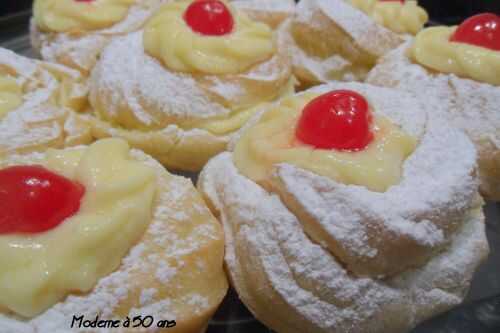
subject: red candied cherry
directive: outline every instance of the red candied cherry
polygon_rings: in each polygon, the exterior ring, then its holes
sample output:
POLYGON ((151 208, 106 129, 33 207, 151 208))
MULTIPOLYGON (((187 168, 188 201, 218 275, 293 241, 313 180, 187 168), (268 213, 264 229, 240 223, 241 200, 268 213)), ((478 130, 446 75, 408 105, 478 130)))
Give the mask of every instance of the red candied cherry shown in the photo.
POLYGON ((371 130, 372 117, 366 99, 356 92, 347 90, 337 90, 322 95, 314 99, 305 106, 296 128, 296 137, 302 142, 313 146, 320 149, 331 149, 355 151, 364 149, 373 139, 373 134, 371 130))
POLYGON ((19 233, 37 233, 47 231, 56 227, 66 219, 78 212, 85 189, 82 185, 52 172, 40 166, 15 166, 0 170, 0 234, 19 233))
POLYGON ((459 26, 449 40, 455 42, 465 43, 498 51, 500 51, 500 16, 490 13, 483 13, 471 17, 466 20, 459 26))
POLYGON ((184 14, 184 21, 190 26, 192 30, 203 35, 214 36, 219 36, 228 34, 232 31, 234 24, 233 18, 231 13, 224 3, 218 0, 198 0, 191 3, 186 10, 184 14))

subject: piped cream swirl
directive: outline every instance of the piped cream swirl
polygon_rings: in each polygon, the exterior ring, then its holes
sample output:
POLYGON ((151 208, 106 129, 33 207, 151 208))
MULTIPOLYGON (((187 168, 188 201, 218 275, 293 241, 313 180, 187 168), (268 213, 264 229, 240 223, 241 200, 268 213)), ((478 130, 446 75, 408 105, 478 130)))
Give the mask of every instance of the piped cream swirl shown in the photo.
POLYGON ((127 143, 117 139, 100 140, 89 147, 83 147, 70 150, 48 150, 43 159, 33 162, 42 165, 50 170, 85 185, 86 190, 79 212, 74 215, 55 228, 43 233, 26 235, 22 234, 6 234, 0 236, 0 310, 8 310, 24 317, 32 317, 47 309, 73 292, 89 292, 99 280, 117 268, 128 251, 141 237, 151 221, 156 190, 156 176, 151 168, 132 158, 127 143))
POLYGON ((306 104, 319 95, 312 93, 306 93, 301 95, 285 98, 277 105, 269 110, 254 127, 246 131, 236 146, 233 156, 234 163, 242 174, 259 183, 264 182, 270 175, 275 165, 282 163, 288 163, 343 183, 364 186, 372 191, 383 192, 400 181, 404 161, 415 149, 417 145, 417 140, 406 133, 388 119, 375 113, 373 130, 375 140, 363 150, 354 152, 344 152, 335 150, 317 149, 301 142, 295 137, 295 128, 302 109, 306 104))
POLYGON ((243 72, 252 66, 270 58, 275 52, 275 44, 272 30, 265 24, 253 21, 243 13, 236 10, 230 5, 226 4, 234 19, 233 31, 227 35, 217 36, 205 36, 195 32, 188 26, 184 19, 184 12, 192 1, 182 1, 165 4, 159 11, 147 24, 144 33, 144 47, 147 53, 159 60, 168 68, 175 71, 182 72, 209 74, 231 74, 243 72))
POLYGON ((61 32, 69 32, 90 31, 97 30, 109 27, 125 18, 131 5, 137 0, 94 0, 89 2, 72 0, 35 0, 33 8, 35 22, 40 29, 44 31, 61 32))
POLYGON ((457 27, 432 27, 424 30, 417 35, 409 53, 410 58, 420 64, 433 70, 443 73, 448 73, 486 83, 494 85, 500 85, 500 52, 477 46, 464 43, 455 42, 451 42, 450 39, 457 27))
POLYGON ((391 30, 397 33, 414 35, 420 31, 428 20, 428 14, 423 8, 418 5, 417 1, 406 1, 402 3, 398 1, 361 0, 350 0, 353 6, 361 10, 374 19, 378 23, 391 30))

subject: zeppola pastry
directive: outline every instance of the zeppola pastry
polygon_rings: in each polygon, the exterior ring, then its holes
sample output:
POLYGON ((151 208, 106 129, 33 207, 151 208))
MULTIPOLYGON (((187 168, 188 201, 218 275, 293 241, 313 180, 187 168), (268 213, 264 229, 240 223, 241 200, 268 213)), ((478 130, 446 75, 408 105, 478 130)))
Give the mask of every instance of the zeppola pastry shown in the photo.
MULTIPOLYGON (((171 175, 152 158, 137 150, 130 150, 126 142, 119 139, 105 139, 86 146, 21 155, 12 155, 0 161, 0 324, 3 332, 52 332, 85 331, 80 321, 105 320, 120 320, 118 331, 126 331, 123 327, 126 318, 152 316, 144 322, 147 331, 202 332, 226 293, 227 283, 223 267, 223 236, 221 228, 188 179, 171 175), (176 323, 175 328, 161 329, 158 322, 167 320, 176 323)), ((109 326, 94 326, 93 332, 109 332, 109 326)))
POLYGON ((368 72, 375 64, 378 58, 401 44, 406 36, 416 34, 428 20, 428 16, 425 10, 417 5, 417 1, 351 0, 301 0, 297 6, 295 18, 287 24, 288 42, 293 61, 294 73, 303 84, 308 85, 324 82, 340 80, 344 81, 363 80, 368 72))
POLYGON ((243 132, 232 153, 225 152, 210 160, 200 175, 197 185, 224 226, 226 245, 225 263, 232 282, 240 297, 257 318, 277 332, 407 332, 421 321, 455 306, 463 300, 475 270, 488 253, 476 171, 476 151, 467 136, 447 123, 443 117, 433 114, 433 107, 405 92, 358 83, 337 83, 317 87, 284 99, 267 108, 254 125, 243 132))
POLYGON ((67 146, 89 143, 92 139, 89 124, 75 112, 86 108, 88 89, 79 72, 67 68, 62 66, 26 58, 0 47, 0 156, 11 153, 23 153, 45 149, 49 147, 60 148, 67 146))
POLYGON ((165 0, 35 0, 33 7, 33 16, 31 24, 31 39, 33 47, 44 60, 63 64, 77 69, 86 74, 92 69, 102 50, 110 41, 114 37, 126 34, 140 29, 151 15, 165 0))
POLYGON ((368 76, 367 81, 377 85, 392 87, 416 93, 422 100, 437 99, 435 113, 440 111, 448 117, 450 122, 463 129, 470 137, 475 144, 478 151, 481 192, 488 199, 500 201, 500 113, 498 108, 500 104, 500 17, 493 14, 480 14, 465 21, 458 27, 436 27, 428 28, 419 33, 415 39, 407 42, 383 58, 368 76))
POLYGON ((177 1, 166 4, 147 23, 144 30, 113 40, 105 49, 90 78, 90 102, 95 112, 92 122, 94 135, 99 138, 112 136, 125 138, 131 145, 146 152, 170 168, 194 171, 200 170, 209 158, 224 150, 231 136, 264 104, 278 98, 293 89, 294 82, 288 58, 280 38, 280 30, 273 31, 269 26, 251 19, 242 11, 225 2, 217 0, 177 1))

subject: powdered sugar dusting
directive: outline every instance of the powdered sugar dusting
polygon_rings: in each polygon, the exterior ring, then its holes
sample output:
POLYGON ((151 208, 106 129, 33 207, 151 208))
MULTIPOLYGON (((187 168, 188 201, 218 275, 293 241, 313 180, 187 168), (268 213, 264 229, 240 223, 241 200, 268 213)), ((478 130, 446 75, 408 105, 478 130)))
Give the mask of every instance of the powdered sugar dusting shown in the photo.
POLYGON ((114 40, 103 52, 101 60, 92 73, 91 80, 92 84, 90 98, 93 105, 108 119, 113 119, 120 112, 130 112, 133 117, 146 126, 167 126, 166 122, 172 118, 183 119, 201 119, 227 114, 231 111, 209 100, 207 96, 198 87, 194 79, 187 75, 172 73, 155 59, 144 53, 141 31, 114 40), (155 114, 148 110, 156 110, 155 114))
POLYGON ((205 297, 199 294, 190 294, 185 297, 187 303, 193 306, 200 311, 208 306, 208 299, 205 297))
POLYGON ((411 91, 425 99, 433 99, 437 111, 448 117, 460 127, 467 131, 475 141, 479 141, 482 137, 487 136, 495 143, 496 147, 500 149, 500 113, 496 111, 496 105, 500 105, 500 89, 485 83, 483 84, 466 79, 459 78, 454 75, 442 74, 430 74, 424 67, 414 63, 406 56, 406 51, 410 46, 413 40, 409 41, 383 58, 370 74, 366 81, 379 85, 393 86, 406 91, 411 91))
MULTIPOLYGON (((346 81, 357 81, 364 80, 367 72, 370 68, 370 64, 360 62, 359 58, 363 53, 365 57, 378 58, 398 46, 404 41, 403 37, 376 23, 373 19, 344 0, 302 0, 297 6, 295 17, 289 22, 285 23, 289 31, 288 44, 294 67, 295 73, 300 79, 306 82, 327 82, 339 80, 346 81), (315 30, 319 34, 330 29, 338 30, 337 34, 342 34, 343 38, 338 42, 344 53, 338 54, 332 49, 332 53, 321 57, 312 55, 301 47, 290 31, 296 27, 299 31, 306 30, 302 34, 302 39, 315 38, 315 30)), ((319 39, 316 44, 320 44, 319 39)))
POLYGON ((238 8, 245 9, 260 10, 268 12, 287 12, 291 14, 294 12, 295 5, 294 1, 290 0, 236 0, 231 2, 238 8))
POLYGON ((315 10, 319 10, 324 14, 332 19, 333 22, 340 27, 355 40, 357 45, 375 55, 380 56, 386 53, 403 42, 402 38, 393 32, 378 24, 367 15, 360 11, 344 0, 305 0, 300 3, 297 10, 297 18, 299 21, 308 22, 307 20, 315 10), (303 6, 308 9, 302 11, 300 5, 304 2, 303 6))
POLYGON ((64 142, 64 133, 62 120, 64 116, 64 111, 49 105, 35 109, 22 109, 11 112, 4 118, 0 122, 0 152, 4 153, 9 152, 28 150, 37 146, 47 147, 51 145, 62 146, 64 142), (38 115, 43 115, 46 121, 37 122, 38 115))
POLYGON ((158 267, 156 271, 155 277, 161 282, 164 283, 168 283, 171 278, 176 274, 177 270, 174 268, 168 265, 168 263, 164 261, 162 261, 158 267))
POLYGON ((318 92, 336 89, 353 89, 365 95, 376 112, 380 112, 419 139, 419 145, 405 163, 402 181, 384 193, 371 192, 362 186, 344 185, 288 164, 277 165, 274 177, 281 182, 279 189, 293 198, 296 204, 292 205, 286 197, 267 191, 238 172, 229 153, 224 153, 211 160, 200 175, 199 186, 220 215, 226 238, 226 265, 240 297, 258 318, 277 331, 296 333, 310 331, 324 332, 357 330, 374 332, 407 331, 433 314, 447 309, 461 302, 473 273, 488 251, 475 175, 475 150, 464 134, 446 124, 444 119, 432 113, 433 106, 420 104, 412 95, 361 84, 333 84, 313 89, 318 92), (391 276, 383 278, 377 275, 359 276, 350 270, 351 266, 368 274, 372 262, 387 266, 391 276), (331 247, 330 241, 308 232, 313 229, 311 219, 330 237, 334 237, 337 247, 331 247), (298 206, 307 213, 308 219, 300 219, 294 213, 298 206), (413 244, 403 249, 398 248, 398 242, 413 244))
MULTIPOLYGON (((132 150, 131 156, 156 170, 159 190, 155 207, 154 218, 144 236, 144 240, 131 248, 118 270, 99 280, 91 293, 82 295, 70 295, 63 301, 54 305, 44 313, 30 320, 25 320, 0 313, 0 327, 15 327, 14 332, 45 332, 50 331, 67 332, 73 315, 83 315, 88 319, 93 319, 97 315, 103 319, 112 319, 117 317, 116 309, 124 302, 133 306, 128 315, 153 316, 157 319, 173 320, 180 316, 188 319, 217 305, 219 300, 200 294, 198 298, 192 296, 193 291, 188 290, 175 298, 158 299, 160 295, 166 291, 176 281, 169 281, 176 275, 174 266, 181 267, 185 265, 184 255, 192 256, 194 251, 198 250, 214 239, 221 240, 219 230, 215 228, 208 229, 215 234, 208 233, 194 240, 188 232, 187 238, 177 232, 179 226, 188 226, 194 222, 191 215, 182 215, 177 213, 195 193, 190 181, 181 177, 167 175, 162 166, 157 162, 140 151, 132 150), (143 285, 142 275, 148 272, 156 273, 160 283, 153 286, 143 285), (192 313, 178 313, 177 302, 190 306, 192 313), (156 242, 165 235, 169 235, 171 242, 156 242), (172 263, 172 268, 167 263, 172 263)), ((14 155, 9 157, 8 164, 43 164, 44 154, 35 153, 28 155, 14 155)), ((82 146, 69 149, 83 149, 82 146)), ((205 219, 202 224, 209 224, 205 219)), ((191 229, 196 230, 196 223, 191 229)), ((224 297, 222 289, 220 297, 224 297)), ((105 328, 98 332, 106 332, 105 328)), ((204 260, 204 256, 197 259, 204 260)))
MULTIPOLYGON (((20 56, 9 50, 0 47, 0 63, 8 67, 13 68, 18 75, 24 80, 26 80, 34 75, 37 68, 36 62, 25 57, 20 56)), ((20 83, 25 82, 23 81, 19 82, 20 83)))
MULTIPOLYGON (((49 147, 62 147, 66 144, 72 144, 68 141, 84 142, 88 127, 73 111, 56 105, 55 97, 58 93, 61 85, 56 75, 64 76, 76 81, 80 79, 79 73, 64 67, 26 58, 5 49, 0 48, 0 63, 4 70, 14 78, 23 91, 23 103, 15 109, 9 112, 0 121, 0 154, 14 152, 26 152, 49 147)), ((76 92, 80 94, 84 97, 84 92, 76 92)), ((79 98, 79 96, 68 96, 72 98, 79 98)))
POLYGON ((327 236, 313 236, 329 243, 330 250, 333 243, 344 251, 340 256, 349 269, 366 274, 373 270, 377 274, 386 275, 411 267, 446 244, 456 224, 468 210, 477 205, 477 180, 474 176, 476 153, 470 141, 459 131, 449 127, 443 119, 428 112, 430 108, 418 102, 413 96, 394 90, 353 83, 343 84, 332 84, 311 89, 316 92, 324 92, 339 89, 350 89, 362 93, 368 100, 374 111, 383 114, 419 140, 419 146, 404 163, 402 181, 384 193, 372 192, 361 186, 347 186, 288 165, 278 166, 276 175, 283 184, 283 190, 293 196, 300 206, 316 221, 327 236), (420 248, 408 259, 404 251, 416 246, 420 248), (405 198, 405 204, 400 204, 401 198, 405 198), (310 195, 301 195, 307 190, 310 195), (452 148, 448 142, 455 142, 452 148), (407 239, 402 241, 399 237, 407 239))
POLYGON ((446 250, 417 269, 410 269, 389 279, 355 277, 343 267, 329 251, 309 238, 304 232, 302 224, 284 205, 276 195, 268 193, 254 183, 239 174, 233 164, 229 153, 225 153, 210 161, 200 180, 201 190, 207 194, 221 216, 226 236, 226 262, 233 282, 241 298, 257 317, 276 331, 293 332, 317 331, 321 332, 348 331, 353 327, 360 331, 385 332, 390 329, 396 331, 407 331, 436 312, 445 310, 461 302, 464 290, 469 286, 462 281, 469 281, 477 265, 487 252, 487 246, 482 219, 478 210, 473 217, 464 217, 464 225, 453 238, 446 250))
POLYGON ((61 33, 43 32, 39 31, 33 19, 30 24, 32 44, 40 53, 43 59, 53 62, 61 62, 86 72, 90 71, 96 62, 102 49, 109 43, 112 38, 118 36, 135 31, 142 27, 147 20, 156 9, 168 0, 149 0, 145 1, 138 1, 130 7, 128 14, 123 20, 106 29, 94 31, 81 35, 77 36, 65 33, 61 33))
POLYGON ((140 305, 144 305, 152 302, 156 293, 157 293, 157 289, 153 288, 146 288, 148 289, 143 289, 141 292, 139 301, 140 305))
POLYGON ((232 100, 240 97, 245 95, 246 91, 242 87, 231 82, 227 82, 219 79, 219 78, 213 76, 211 80, 213 84, 210 88, 211 91, 218 95, 223 96, 232 100))
POLYGON ((424 67, 411 61, 407 55, 407 51, 413 41, 411 39, 400 47, 381 59, 379 64, 371 72, 366 81, 381 86, 394 87, 414 94, 433 107, 433 113, 438 113, 452 123, 466 132, 476 145, 479 155, 479 162, 481 182, 481 191, 495 199, 500 198, 500 184, 494 170, 498 169, 499 165, 498 152, 500 148, 500 112, 497 111, 500 104, 500 88, 492 85, 458 77, 452 74, 440 74, 429 71, 424 67))

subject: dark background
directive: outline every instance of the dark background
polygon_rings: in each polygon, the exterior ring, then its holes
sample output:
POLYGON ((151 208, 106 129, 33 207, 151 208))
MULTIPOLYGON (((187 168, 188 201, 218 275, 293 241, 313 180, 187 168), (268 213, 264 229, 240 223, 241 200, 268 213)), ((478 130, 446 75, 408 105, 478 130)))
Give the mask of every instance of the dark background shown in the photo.
MULTIPOLYGON (((492 12, 500 14, 500 0, 420 0, 419 3, 427 9, 433 21, 451 24, 459 23, 464 18, 474 14, 486 11, 492 12)), ((0 0, 0 16, 14 13, 25 10, 29 10, 32 0, 0 0)))

